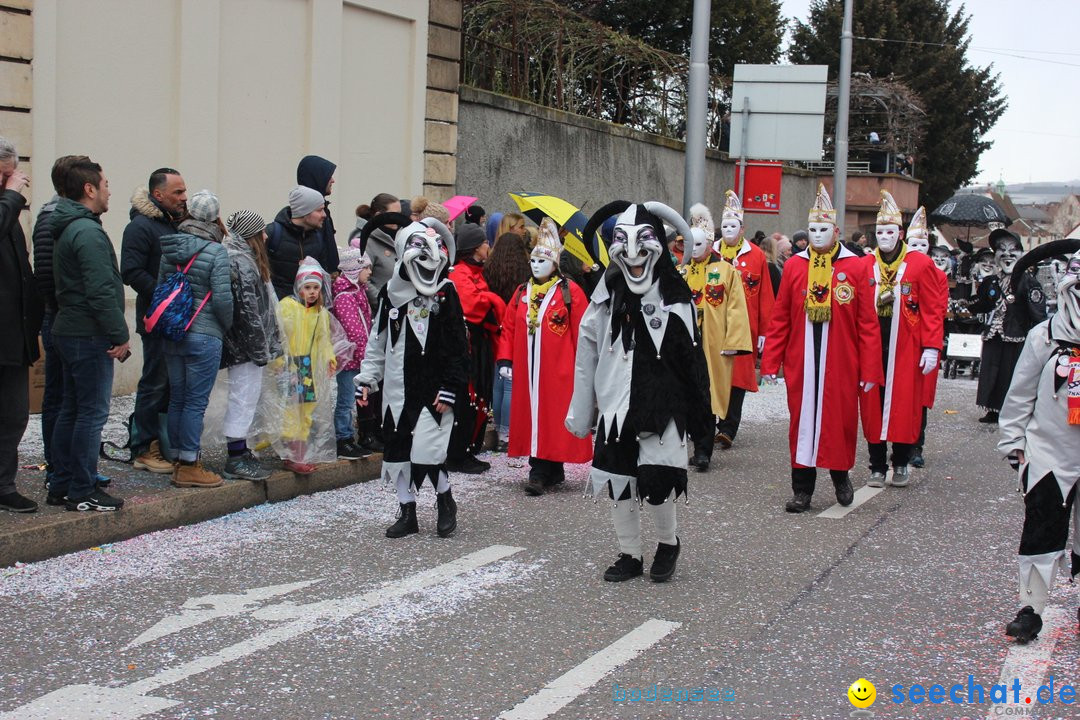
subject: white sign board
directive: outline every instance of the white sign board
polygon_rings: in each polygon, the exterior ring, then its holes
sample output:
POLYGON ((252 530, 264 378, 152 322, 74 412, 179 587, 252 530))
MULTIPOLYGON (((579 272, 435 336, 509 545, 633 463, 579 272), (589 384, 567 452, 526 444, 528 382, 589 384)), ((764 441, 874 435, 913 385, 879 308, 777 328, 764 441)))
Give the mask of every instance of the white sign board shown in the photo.
POLYGON ((736 64, 734 73, 731 109, 730 157, 783 160, 820 161, 822 157, 828 67, 824 65, 770 65, 736 64), (744 105, 747 101, 749 105, 744 144, 744 105))

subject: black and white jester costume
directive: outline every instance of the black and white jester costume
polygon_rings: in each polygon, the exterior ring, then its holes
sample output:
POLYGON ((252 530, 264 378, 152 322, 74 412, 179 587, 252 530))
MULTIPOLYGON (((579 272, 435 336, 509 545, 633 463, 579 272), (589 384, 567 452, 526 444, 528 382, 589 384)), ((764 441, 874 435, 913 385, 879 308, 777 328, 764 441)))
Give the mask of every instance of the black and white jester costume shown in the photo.
POLYGON ((1005 631, 1022 642, 1035 638, 1042 626, 1041 617, 1058 571, 1065 567, 1070 520, 1073 526, 1071 576, 1080 575, 1080 504, 1076 503, 1080 478, 1080 240, 1059 240, 1037 247, 1022 258, 1013 273, 1015 293, 1026 268, 1043 259, 1070 252, 1067 269, 1058 284, 1058 312, 1054 317, 1035 326, 1028 332, 1000 413, 998 450, 1019 466, 1020 489, 1024 494, 1025 518, 1020 542, 1019 563, 1021 610, 1005 631))
POLYGON ((670 578, 681 546, 676 535, 675 499, 687 492, 687 438, 712 431, 706 362, 699 340, 691 291, 676 270, 663 240, 665 219, 687 238, 690 230, 674 210, 660 203, 633 205, 620 201, 599 209, 585 229, 586 237, 607 218, 620 212, 609 251, 612 265, 593 293, 579 328, 574 390, 565 426, 578 437, 585 437, 596 421, 596 433, 590 485, 593 496, 605 491, 613 501, 611 515, 620 547, 620 558, 604 576, 609 581, 627 580, 642 573, 641 507, 649 506, 660 541, 650 574, 657 582, 670 578))
MULTIPOLYGON (((437 220, 430 218, 403 226, 394 236, 398 259, 391 279, 379 294, 372 330, 362 366, 355 380, 357 387, 374 391, 382 384, 382 418, 385 448, 383 457, 382 478, 395 486, 401 511, 398 521, 386 531, 389 538, 419 532, 416 517, 416 493, 427 479, 436 489, 439 513, 438 534, 444 538, 456 528, 456 510, 445 465, 454 419, 452 407, 458 395, 466 391, 468 351, 463 314, 455 287, 447 277, 447 269, 454 260, 454 239, 445 226, 437 220)), ((363 229, 394 221, 380 216, 363 229)))

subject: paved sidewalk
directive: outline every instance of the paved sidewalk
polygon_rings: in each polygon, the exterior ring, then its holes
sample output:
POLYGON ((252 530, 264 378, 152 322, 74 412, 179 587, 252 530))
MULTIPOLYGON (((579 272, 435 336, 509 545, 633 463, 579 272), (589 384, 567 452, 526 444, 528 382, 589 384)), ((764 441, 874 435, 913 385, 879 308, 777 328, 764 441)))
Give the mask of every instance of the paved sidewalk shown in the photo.
MULTIPOLYGON (((45 504, 45 471, 39 467, 44 460, 41 442, 40 415, 32 415, 20 448, 21 469, 17 478, 19 491, 39 503, 39 511, 27 515, 0 511, 0 568, 39 560, 120 541, 146 533, 196 523, 267 502, 276 502, 320 491, 334 489, 377 478, 381 467, 381 454, 355 462, 342 461, 321 465, 315 473, 305 478, 280 469, 280 461, 264 452, 262 459, 266 464, 279 469, 266 481, 255 482, 226 480, 224 486, 208 489, 179 489, 170 485, 170 477, 137 470, 123 463, 101 460, 98 471, 114 480, 107 492, 125 500, 124 509, 113 513, 72 512, 45 504)), ((123 420, 129 415, 133 400, 132 396, 115 397, 103 439, 121 442, 124 437, 123 420)), ((215 446, 204 450, 204 462, 210 469, 221 472, 225 460, 224 446, 215 446)))

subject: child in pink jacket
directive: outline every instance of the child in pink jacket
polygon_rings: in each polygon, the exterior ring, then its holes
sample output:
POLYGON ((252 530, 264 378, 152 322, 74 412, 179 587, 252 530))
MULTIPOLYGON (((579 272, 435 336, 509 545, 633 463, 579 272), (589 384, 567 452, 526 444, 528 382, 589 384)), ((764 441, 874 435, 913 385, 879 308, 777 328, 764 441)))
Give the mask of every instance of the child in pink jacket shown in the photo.
POLYGON ((334 298, 332 312, 345 331, 349 341, 355 345, 353 357, 339 368, 337 373, 338 393, 335 412, 335 424, 338 458, 352 460, 364 458, 372 454, 367 448, 358 444, 354 436, 356 403, 354 379, 360 368, 364 356, 372 321, 370 304, 366 294, 366 287, 372 271, 370 261, 359 249, 351 247, 340 252, 339 277, 333 282, 332 289, 334 298))

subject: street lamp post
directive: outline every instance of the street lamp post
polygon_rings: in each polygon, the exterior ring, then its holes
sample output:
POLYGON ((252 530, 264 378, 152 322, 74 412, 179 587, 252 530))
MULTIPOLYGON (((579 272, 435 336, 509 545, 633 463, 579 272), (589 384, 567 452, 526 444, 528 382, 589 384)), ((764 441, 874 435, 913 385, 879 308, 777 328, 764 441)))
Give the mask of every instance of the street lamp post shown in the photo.
POLYGON ((689 209, 695 202, 704 202, 706 135, 707 102, 709 82, 708 62, 710 14, 710 0, 694 0, 691 46, 691 58, 688 81, 686 151, 683 206, 683 217, 689 217, 689 209))
POLYGON ((838 101, 835 137, 833 203, 837 218, 837 225, 843 233, 846 208, 846 186, 849 142, 848 138, 849 128, 849 109, 853 35, 852 28, 853 0, 845 0, 841 40, 838 85, 838 101))

